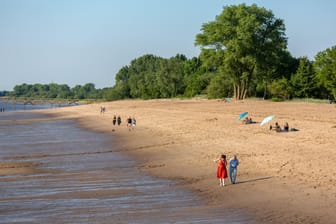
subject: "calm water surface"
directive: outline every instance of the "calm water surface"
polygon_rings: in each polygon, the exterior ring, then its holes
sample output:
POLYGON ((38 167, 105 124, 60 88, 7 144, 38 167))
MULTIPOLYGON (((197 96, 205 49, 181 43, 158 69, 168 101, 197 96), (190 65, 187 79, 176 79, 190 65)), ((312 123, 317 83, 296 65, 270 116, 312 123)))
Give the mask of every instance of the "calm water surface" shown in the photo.
POLYGON ((0 114, 0 163, 19 163, 24 162, 38 164, 38 170, 32 174, 5 175, 0 177, 0 223, 252 223, 247 217, 242 215, 242 211, 232 210, 224 211, 220 208, 208 207, 195 195, 188 191, 177 188, 172 181, 154 178, 143 174, 136 167, 136 162, 119 152, 113 152, 113 140, 110 135, 95 133, 81 129, 72 120, 46 121, 39 121, 31 122, 31 119, 43 118, 43 116, 31 113, 12 112, 0 114))
POLYGON ((22 111, 31 110, 48 109, 62 107, 72 106, 76 106, 76 104, 59 103, 57 104, 46 103, 42 104, 24 104, 24 102, 16 102, 0 99, 0 108, 4 109, 5 111, 3 112, 22 111))

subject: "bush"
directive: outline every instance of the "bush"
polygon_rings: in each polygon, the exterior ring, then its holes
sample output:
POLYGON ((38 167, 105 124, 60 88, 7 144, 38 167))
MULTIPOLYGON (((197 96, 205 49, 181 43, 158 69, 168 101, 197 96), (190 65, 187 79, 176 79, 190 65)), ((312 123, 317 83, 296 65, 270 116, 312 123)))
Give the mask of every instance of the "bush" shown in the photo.
POLYGON ((283 99, 281 100, 290 99, 291 97, 291 88, 287 79, 285 78, 281 78, 283 79, 274 80, 269 87, 270 92, 272 95, 272 101, 273 99, 273 98, 277 99, 283 99))
POLYGON ((282 98, 274 97, 273 96, 271 100, 274 102, 282 102, 285 100, 282 98))

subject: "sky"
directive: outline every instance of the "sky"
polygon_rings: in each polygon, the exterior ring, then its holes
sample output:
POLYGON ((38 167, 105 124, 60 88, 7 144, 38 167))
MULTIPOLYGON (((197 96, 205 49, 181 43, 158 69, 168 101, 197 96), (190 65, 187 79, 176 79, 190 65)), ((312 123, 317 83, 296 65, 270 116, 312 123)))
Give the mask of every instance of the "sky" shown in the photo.
POLYGON ((66 84, 70 87, 92 83, 98 88, 112 87, 115 82, 115 74, 124 66, 129 65, 132 60, 147 54, 168 58, 182 53, 189 58, 197 57, 201 50, 194 44, 196 35, 201 32, 202 24, 215 20, 216 15, 220 14, 225 6, 234 5, 245 3, 249 5, 254 4, 272 11, 275 17, 284 20, 288 42, 288 49, 293 56, 298 57, 305 56, 312 60, 317 53, 336 45, 336 0, 266 0, 254 1, 220 0, 91 0, 0 0, 0 90, 12 91, 15 85, 40 83, 45 84, 53 83, 66 84))

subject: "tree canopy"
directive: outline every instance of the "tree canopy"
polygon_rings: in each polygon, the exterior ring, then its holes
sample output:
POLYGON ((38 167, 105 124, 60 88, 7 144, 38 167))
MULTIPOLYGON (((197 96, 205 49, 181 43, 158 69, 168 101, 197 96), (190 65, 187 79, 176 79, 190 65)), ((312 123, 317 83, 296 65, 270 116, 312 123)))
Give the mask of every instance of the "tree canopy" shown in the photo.
POLYGON ((225 7, 222 13, 216 17, 215 21, 203 24, 201 33, 196 36, 195 44, 201 47, 201 59, 207 64, 211 66, 215 66, 218 72, 228 74, 222 77, 230 78, 227 82, 233 83, 234 97, 238 99, 242 99, 246 97, 247 92, 251 84, 252 80, 257 74, 266 79, 270 77, 274 73, 276 66, 279 62, 282 51, 286 50, 287 41, 285 34, 285 27, 283 21, 274 17, 272 12, 263 8, 259 8, 255 4, 248 6, 244 4, 234 6, 225 7))
POLYGON ((192 89, 194 85, 202 85, 198 83, 192 83, 190 76, 195 74, 200 66, 196 59, 188 60, 184 55, 178 54, 175 56, 167 59, 149 54, 133 60, 132 61, 129 66, 125 66, 119 70, 119 71, 116 75, 116 84, 110 91, 109 96, 111 99, 120 98, 141 98, 145 99, 156 98, 169 98, 179 96, 184 94, 187 87, 192 90, 192 94, 196 93, 202 89, 196 87, 192 89))

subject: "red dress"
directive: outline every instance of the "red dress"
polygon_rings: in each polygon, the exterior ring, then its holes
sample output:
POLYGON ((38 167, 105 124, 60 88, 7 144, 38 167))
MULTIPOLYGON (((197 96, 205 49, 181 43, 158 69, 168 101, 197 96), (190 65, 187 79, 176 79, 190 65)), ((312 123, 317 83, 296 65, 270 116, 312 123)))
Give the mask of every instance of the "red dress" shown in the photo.
POLYGON ((228 177, 227 172, 227 167, 226 169, 227 162, 222 160, 220 160, 218 165, 217 172, 217 178, 226 178, 228 177))

